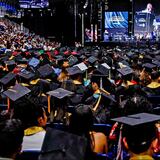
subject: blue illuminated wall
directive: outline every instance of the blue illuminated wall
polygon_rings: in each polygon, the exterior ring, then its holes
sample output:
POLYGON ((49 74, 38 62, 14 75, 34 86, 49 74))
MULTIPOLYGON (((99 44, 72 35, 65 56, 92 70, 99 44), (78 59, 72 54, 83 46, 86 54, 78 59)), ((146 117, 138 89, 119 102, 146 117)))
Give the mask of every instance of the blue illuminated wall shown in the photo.
POLYGON ((128 28, 128 12, 105 12, 105 28, 128 28))
POLYGON ((104 37, 104 41, 115 41, 120 40, 120 41, 124 40, 125 41, 128 36, 128 12, 126 11, 115 11, 113 12, 105 12, 105 28, 104 37))

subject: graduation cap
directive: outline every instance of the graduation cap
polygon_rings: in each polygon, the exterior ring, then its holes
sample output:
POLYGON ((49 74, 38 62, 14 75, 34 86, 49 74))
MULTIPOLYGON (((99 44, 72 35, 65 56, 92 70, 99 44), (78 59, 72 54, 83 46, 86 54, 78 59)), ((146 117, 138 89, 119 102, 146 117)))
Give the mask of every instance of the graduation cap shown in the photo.
POLYGON ((149 63, 152 62, 153 58, 152 56, 151 58, 151 56, 147 54, 148 55, 144 55, 144 59, 143 57, 145 63, 149 63))
POLYGON ((27 94, 31 92, 31 90, 26 87, 25 87, 20 84, 16 84, 16 85, 9 89, 3 92, 3 94, 7 96, 8 97, 7 101, 8 105, 8 111, 10 107, 10 99, 13 101, 15 101, 19 99, 27 94))
POLYGON ((78 74, 81 74, 82 73, 81 69, 77 66, 74 66, 66 69, 68 73, 70 76, 78 74))
POLYGON ((102 59, 107 65, 112 66, 113 63, 111 62, 113 61, 111 57, 107 56, 103 56, 102 59))
POLYGON ((69 160, 73 160, 81 159, 79 160, 85 159, 86 154, 87 140, 84 136, 80 136, 59 130, 58 130, 51 128, 47 128, 44 140, 42 146, 41 153, 39 157, 39 160, 59 160, 64 159, 69 160))
POLYGON ((83 62, 76 65, 74 66, 77 66, 81 71, 85 71, 89 68, 83 63, 83 62))
POLYGON ((68 57, 69 62, 70 66, 72 66, 78 62, 78 58, 72 55, 68 57))
POLYGON ((45 64, 47 65, 41 66, 38 70, 38 71, 42 77, 43 78, 44 78, 52 74, 54 71, 50 65, 49 64, 45 64))
POLYGON ((129 67, 125 67, 117 70, 122 76, 126 76, 132 74, 133 72, 133 70, 129 67))
POLYGON ((21 64, 27 64, 28 63, 28 59, 24 58, 19 58, 15 57, 16 62, 17 62, 21 64))
POLYGON ((40 61, 39 59, 33 57, 29 62, 29 66, 31 66, 35 68, 36 67, 39 65, 40 61))
POLYGON ((158 115, 147 113, 140 113, 132 115, 131 115, 115 118, 110 120, 114 121, 119 122, 123 124, 125 124, 131 126, 135 126, 149 123, 158 121, 159 119, 160 121, 160 115, 158 115))
POLYGON ((12 51, 7 49, 6 49, 5 53, 7 56, 11 56, 12 55, 12 51))
POLYGON ((129 51, 126 55, 131 58, 135 55, 135 52, 133 52, 129 51))
POLYGON ((13 60, 9 60, 11 61, 5 61, 5 64, 8 66, 15 65, 15 61, 13 60))
POLYGON ((81 55, 79 58, 82 60, 85 60, 87 57, 85 55, 81 55))
POLYGON ((107 63, 101 63, 103 64, 99 64, 97 69, 101 74, 109 76, 111 67, 106 64, 107 63))
POLYGON ((160 55, 156 55, 155 58, 155 59, 160 60, 160 55))
POLYGON ((22 71, 18 73, 19 76, 27 80, 28 80, 32 79, 35 75, 31 72, 28 71, 24 69, 25 70, 20 70, 22 71))
POLYGON ((48 98, 48 111, 50 114, 50 100, 51 96, 56 97, 54 98, 62 99, 75 93, 72 92, 67 90, 66 90, 62 88, 58 88, 58 89, 51 91, 47 92, 47 95, 49 95, 48 98))
POLYGON ((157 130, 155 126, 155 122, 159 120, 160 120, 160 115, 158 115, 147 113, 137 113, 139 114, 130 115, 112 119, 114 121, 121 123, 121 125, 123 137, 125 137, 129 148, 132 152, 138 154, 144 152, 149 149, 153 140, 157 137, 157 130))
POLYGON ((3 94, 7 96, 7 97, 13 101, 15 101, 19 99, 29 93, 31 90, 26 87, 25 87, 20 84, 16 84, 15 86, 11 88, 6 91, 3 92, 3 94))
POLYGON ((160 67, 160 61, 155 60, 153 61, 151 62, 158 67, 160 67))
POLYGON ((8 83, 14 79, 15 79, 16 75, 13 73, 11 72, 9 73, 2 78, 0 79, 0 83, 4 84, 2 85, 7 85, 8 83))
POLYGON ((62 88, 58 88, 58 89, 51 91, 47 92, 48 95, 55 97, 59 99, 62 99, 75 93, 72 92, 67 90, 66 90, 62 88))
POLYGON ((148 63, 146 63, 142 65, 143 69, 144 67, 147 72, 152 72, 153 69, 157 67, 156 66, 155 64, 148 63))
POLYGON ((77 66, 81 71, 86 73, 86 76, 85 76, 87 80, 88 74, 87 70, 88 68, 85 63, 81 62, 83 63, 80 63, 74 66, 77 66))
POLYGON ((7 56, 2 56, 0 59, 1 63, 2 62, 8 61, 9 57, 7 56))
POLYGON ((155 55, 159 55, 160 54, 160 50, 156 50, 153 52, 155 55))
POLYGON ((98 59, 96 57, 92 56, 91 55, 88 59, 88 62, 92 64, 96 62, 98 59))

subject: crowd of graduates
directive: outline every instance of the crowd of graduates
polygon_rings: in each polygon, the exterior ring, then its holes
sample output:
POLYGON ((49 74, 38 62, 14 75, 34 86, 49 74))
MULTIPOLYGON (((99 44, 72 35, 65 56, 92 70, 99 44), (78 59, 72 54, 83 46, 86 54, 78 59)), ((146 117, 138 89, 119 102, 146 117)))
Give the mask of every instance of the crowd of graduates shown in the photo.
MULTIPOLYGON (((86 147, 87 153, 84 159, 93 159, 91 152, 100 153, 106 153, 111 150, 108 141, 118 142, 119 133, 121 126, 117 123, 113 123, 111 119, 132 114, 145 112, 150 113, 159 114, 160 110, 160 53, 159 47, 157 44, 141 46, 129 46, 131 45, 113 47, 109 46, 104 47, 98 46, 90 46, 82 47, 77 43, 73 46, 62 46, 61 43, 50 41, 33 33, 25 33, 19 30, 14 26, 2 21, 0 24, 0 104, 0 121, 15 127, 22 126, 24 131, 24 135, 22 146, 22 150, 34 149, 35 150, 42 150, 47 153, 46 144, 52 146, 50 137, 45 136, 47 123, 62 123, 66 126, 71 139, 77 139, 74 135, 80 136, 84 135, 88 141, 85 145, 85 140, 81 139, 82 145, 86 147), (95 132, 92 128, 93 124, 110 124, 114 126, 108 136, 103 133, 95 132)), ((16 154, 5 152, 5 140, 3 146, 0 144, 0 150, 5 153, 0 155, 0 157, 5 157, 5 154, 10 156, 9 158, 14 158, 16 154)), ((152 142, 151 140, 147 148, 140 148, 141 151, 146 151, 152 142)), ((159 147, 157 144, 154 148, 155 153, 159 151, 159 147)), ((140 153, 134 147, 132 147, 133 153, 140 153)), ((40 156, 40 160, 47 159, 43 154, 40 156)), ((46 131, 51 135, 52 128, 46 131)), ((0 134, 0 141, 5 138, 0 134)), ((159 125, 157 122, 156 126, 159 130, 159 125)), ((62 131, 57 133, 59 136, 62 131)), ((19 138, 23 136, 22 132, 19 138)), ((0 125, 1 128, 5 125, 0 125)), ((155 138, 154 136, 149 138, 155 138)), ((14 152, 18 152, 16 149, 14 152)))

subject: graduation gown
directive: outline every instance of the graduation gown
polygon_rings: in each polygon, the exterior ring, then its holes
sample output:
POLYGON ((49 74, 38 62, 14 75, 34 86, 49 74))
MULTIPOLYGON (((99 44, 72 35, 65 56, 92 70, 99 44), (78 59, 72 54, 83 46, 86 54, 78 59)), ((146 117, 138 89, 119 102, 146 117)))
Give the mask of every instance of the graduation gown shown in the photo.
POLYGON ((149 96, 155 96, 160 95, 160 83, 156 82, 151 82, 150 84, 143 88, 143 91, 149 96))
POLYGON ((106 97, 101 94, 94 94, 85 100, 85 104, 90 105, 91 105, 91 106, 94 111, 93 110, 94 116, 94 123, 106 123, 110 118, 110 113, 109 108, 108 110, 110 104, 110 100, 106 98, 106 97), (98 105, 96 110, 94 110, 94 109, 96 105, 98 105))
POLYGON ((85 86, 81 83, 77 81, 69 80, 65 81, 64 81, 61 86, 63 88, 70 91, 76 93, 68 99, 71 101, 69 101, 70 105, 76 105, 82 103, 82 100, 85 95, 86 91, 86 90, 85 86))

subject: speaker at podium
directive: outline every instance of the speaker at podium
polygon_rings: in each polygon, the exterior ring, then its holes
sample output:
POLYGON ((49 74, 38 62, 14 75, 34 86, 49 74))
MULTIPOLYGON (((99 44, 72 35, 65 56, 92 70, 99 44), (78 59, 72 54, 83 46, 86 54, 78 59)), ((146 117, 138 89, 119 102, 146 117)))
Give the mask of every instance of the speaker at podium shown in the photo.
POLYGON ((154 27, 153 23, 154 25, 155 15, 151 13, 136 12, 135 16, 135 20, 134 25, 135 33, 141 33, 141 34, 145 33, 149 33, 153 32, 154 28, 154 27))

